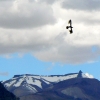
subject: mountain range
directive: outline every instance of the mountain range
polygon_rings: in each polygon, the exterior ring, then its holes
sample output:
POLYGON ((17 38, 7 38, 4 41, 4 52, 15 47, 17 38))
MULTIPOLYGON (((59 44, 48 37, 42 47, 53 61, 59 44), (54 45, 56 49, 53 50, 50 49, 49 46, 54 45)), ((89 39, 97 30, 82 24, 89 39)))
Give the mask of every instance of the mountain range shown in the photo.
POLYGON ((100 100, 100 84, 99 80, 96 79, 92 77, 88 74, 82 73, 82 71, 79 71, 79 73, 73 73, 62 75, 47 75, 49 76, 37 75, 28 74, 20 75, 16 75, 12 78, 8 80, 4 81, 2 81, 2 83, 8 91, 12 92, 15 95, 21 99, 19 100, 100 100))

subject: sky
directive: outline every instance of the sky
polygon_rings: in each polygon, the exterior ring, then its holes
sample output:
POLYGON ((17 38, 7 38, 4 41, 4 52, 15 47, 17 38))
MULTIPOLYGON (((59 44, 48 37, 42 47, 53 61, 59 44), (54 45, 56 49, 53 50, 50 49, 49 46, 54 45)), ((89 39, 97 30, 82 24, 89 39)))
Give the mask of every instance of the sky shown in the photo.
POLYGON ((84 1, 78 0, 0 0, 0 80, 7 80, 11 78, 15 75, 24 74, 47 75, 62 75, 70 73, 74 73, 79 72, 80 69, 84 72, 82 73, 88 73, 98 80, 100 80, 100 0, 82 0, 84 1), (73 34, 70 34, 66 27, 67 26, 70 19, 72 20, 73 30, 73 34))

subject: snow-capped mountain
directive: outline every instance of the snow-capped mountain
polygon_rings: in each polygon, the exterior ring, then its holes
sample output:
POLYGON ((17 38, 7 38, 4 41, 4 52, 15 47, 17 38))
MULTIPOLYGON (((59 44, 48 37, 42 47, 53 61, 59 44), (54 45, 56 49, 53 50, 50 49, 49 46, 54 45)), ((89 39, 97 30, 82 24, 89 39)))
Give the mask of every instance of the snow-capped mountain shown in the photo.
POLYGON ((2 82, 7 90, 13 93, 17 96, 19 97, 27 94, 31 94, 39 92, 50 86, 52 86, 52 85, 57 83, 61 81, 67 80, 73 78, 81 78, 79 77, 84 78, 93 78, 92 76, 86 73, 87 74, 85 74, 80 71, 78 72, 80 73, 74 73, 62 75, 48 75, 50 76, 36 75, 27 74, 21 75, 15 75, 13 78, 6 81, 4 81, 2 82))

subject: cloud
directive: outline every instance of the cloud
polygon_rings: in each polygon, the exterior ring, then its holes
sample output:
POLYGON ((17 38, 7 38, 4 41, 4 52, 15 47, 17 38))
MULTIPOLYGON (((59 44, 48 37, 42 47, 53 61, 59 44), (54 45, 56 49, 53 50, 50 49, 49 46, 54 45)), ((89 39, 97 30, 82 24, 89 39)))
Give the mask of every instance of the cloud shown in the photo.
MULTIPOLYGON (((73 45, 72 47, 72 45, 68 45, 66 42, 66 44, 62 43, 63 44, 59 46, 57 45, 58 47, 53 48, 47 51, 43 51, 37 52, 35 54, 36 57, 38 57, 38 59, 42 59, 44 61, 50 61, 54 62, 52 61, 58 62, 72 64, 74 64, 87 63, 85 62, 89 63, 93 61, 99 60, 97 59, 100 55, 100 52, 92 53, 91 50, 91 46, 77 46, 73 45)), ((98 52, 100 50, 99 48, 98 52)))
POLYGON ((10 74, 7 72, 0 72, 0 76, 8 76, 10 74))
POLYGON ((76 0, 69 0, 71 1, 67 0, 63 0, 62 7, 68 9, 81 10, 85 11, 83 10, 89 11, 96 10, 94 11, 99 10, 100 10, 100 5, 99 7, 100 1, 98 0, 87 0, 89 1, 85 0, 84 1, 76 0))
MULTIPOLYGON (((79 11, 73 9, 73 6, 69 11, 69 8, 63 9, 61 5, 62 1, 61 0, 50 3, 44 3, 49 1, 40 2, 39 0, 30 1, 32 0, 25 0, 27 1, 21 0, 17 0, 15 1, 9 1, 9 3, 4 2, 0 3, 1 10, 0 15, 0 55, 9 55, 15 53, 22 54, 26 53, 30 53, 34 56, 41 60, 45 61, 66 63, 73 64, 77 64, 91 62, 98 61, 100 54, 100 27, 99 29, 100 23, 100 18, 99 9, 95 11, 91 11, 94 13, 89 12, 89 10, 81 9, 79 7, 79 11), (72 19, 73 30, 74 34, 69 34, 68 30, 66 30, 66 26, 68 23, 68 19, 72 19), (96 47, 96 51, 94 53, 93 51, 93 47, 96 47), (97 15, 99 16, 94 16, 97 15)), ((70 1, 65 1, 68 2, 70 1)))
POLYGON ((44 2, 48 4, 52 4, 56 1, 58 0, 41 0, 43 1, 39 0, 37 1, 42 2, 44 2))
POLYGON ((50 71, 54 68, 55 64, 56 63, 52 63, 51 66, 50 65, 47 69, 46 67, 46 71, 50 71))
POLYGON ((11 59, 13 57, 10 55, 3 55, 4 58, 11 59))
POLYGON ((54 16, 53 15, 53 11, 51 7, 52 6, 46 5, 42 3, 34 2, 36 1, 30 2, 29 0, 23 1, 25 0, 12 0, 14 1, 10 0, 12 1, 7 2, 9 1, 5 2, 1 2, 0 7, 1 10, 0 15, 0 27, 7 28, 16 28, 14 29, 18 28, 16 29, 23 28, 33 28, 38 27, 49 24, 55 24, 56 20, 54 16))

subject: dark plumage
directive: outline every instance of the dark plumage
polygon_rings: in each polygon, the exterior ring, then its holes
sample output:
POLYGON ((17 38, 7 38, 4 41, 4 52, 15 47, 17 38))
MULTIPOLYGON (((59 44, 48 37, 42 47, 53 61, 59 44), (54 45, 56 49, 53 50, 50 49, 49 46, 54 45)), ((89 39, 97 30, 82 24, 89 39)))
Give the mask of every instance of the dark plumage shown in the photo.
POLYGON ((70 19, 68 22, 69 26, 66 26, 66 29, 69 29, 70 28, 69 32, 71 33, 69 34, 73 33, 72 27, 73 29, 72 25, 72 21, 70 19))

